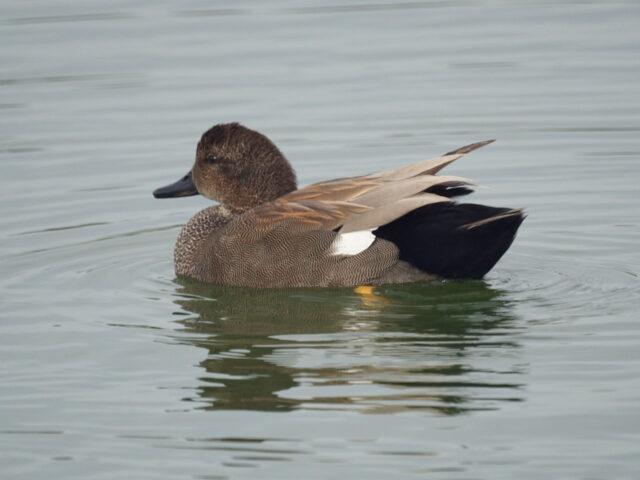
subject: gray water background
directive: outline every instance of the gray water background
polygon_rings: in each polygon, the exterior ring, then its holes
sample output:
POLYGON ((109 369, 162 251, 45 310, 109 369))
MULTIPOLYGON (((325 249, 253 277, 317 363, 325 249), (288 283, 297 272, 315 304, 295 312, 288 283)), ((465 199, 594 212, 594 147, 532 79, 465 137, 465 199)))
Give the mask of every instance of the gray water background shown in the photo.
POLYGON ((271 0, 262 2, 157 2, 5 1, 0 9, 0 473, 3 479, 176 479, 308 479, 345 478, 389 479, 640 478, 640 247, 640 3, 632 2, 431 1, 394 3, 271 0), (268 135, 292 161, 302 186, 322 179, 372 172, 435 156, 467 143, 495 137, 498 141, 449 166, 446 172, 469 177, 488 187, 470 197, 473 202, 527 209, 528 216, 512 248, 485 280, 376 288, 376 298, 365 298, 348 289, 257 291, 209 286, 174 278, 171 249, 182 224, 208 202, 201 197, 155 201, 150 191, 180 177, 190 168, 199 134, 217 122, 239 121, 268 135))

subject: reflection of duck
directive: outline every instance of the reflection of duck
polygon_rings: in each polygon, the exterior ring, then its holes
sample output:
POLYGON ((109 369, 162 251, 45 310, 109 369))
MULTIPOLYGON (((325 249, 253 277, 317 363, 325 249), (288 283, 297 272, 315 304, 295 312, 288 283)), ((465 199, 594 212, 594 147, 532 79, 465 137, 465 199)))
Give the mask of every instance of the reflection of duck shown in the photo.
POLYGON ((204 408, 217 409, 284 410, 309 407, 360 408, 375 412, 421 408, 453 415, 472 408, 487 408, 474 403, 477 396, 513 399, 513 389, 518 387, 512 374, 503 378, 502 373, 515 373, 502 360, 507 349, 509 356, 517 345, 510 336, 511 320, 508 303, 501 299, 502 293, 488 287, 482 282, 461 282, 380 287, 375 292, 388 300, 371 307, 349 289, 281 289, 249 290, 235 287, 208 285, 188 279, 180 279, 179 306, 196 316, 179 321, 188 334, 180 340, 207 349, 208 355, 200 364, 207 372, 200 377, 197 402, 205 402, 204 408), (500 360, 495 372, 486 367, 487 351, 476 358, 479 348, 487 346, 500 360))
POLYGON ((523 218, 521 210, 455 203, 451 198, 470 193, 471 182, 461 177, 435 175, 445 166, 462 156, 490 142, 482 142, 464 147, 437 158, 376 174, 325 181, 297 190, 294 171, 282 153, 263 135, 235 123, 215 126, 203 134, 198 144, 195 165, 181 181, 153 191, 157 198, 201 194, 222 204, 201 211, 190 220, 180 233, 175 248, 175 267, 178 274, 217 284, 273 287, 375 285, 421 281, 438 277, 457 278, 481 278, 493 267, 510 245, 523 218))

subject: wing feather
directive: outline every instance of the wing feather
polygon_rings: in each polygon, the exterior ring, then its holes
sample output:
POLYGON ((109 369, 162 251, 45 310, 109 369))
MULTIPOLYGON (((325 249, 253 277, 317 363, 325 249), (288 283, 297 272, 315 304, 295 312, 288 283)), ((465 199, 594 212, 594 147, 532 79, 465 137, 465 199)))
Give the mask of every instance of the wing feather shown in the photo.
POLYGON ((429 188, 437 186, 474 186, 472 181, 462 177, 436 175, 442 168, 466 154, 493 141, 489 140, 465 146, 442 156, 383 172, 359 177, 343 178, 319 182, 287 194, 272 202, 261 205, 243 215, 244 219, 242 223, 250 222, 253 231, 263 233, 283 226, 292 232, 314 230, 334 230, 339 228, 341 234, 363 230, 371 230, 391 222, 424 205, 441 202, 452 202, 450 198, 427 192, 429 188))
POLYGON ((386 183, 375 189, 366 192, 355 197, 354 201, 361 204, 375 207, 417 194, 437 185, 448 186, 471 186, 475 184, 469 179, 453 176, 420 175, 419 176, 401 180, 386 183))
POLYGON ((451 199, 430 193, 424 193, 400 199, 395 202, 382 205, 377 208, 350 216, 345 222, 339 231, 342 234, 357 231, 374 229, 387 224, 399 218, 416 209, 429 204, 443 202, 451 202, 451 199))

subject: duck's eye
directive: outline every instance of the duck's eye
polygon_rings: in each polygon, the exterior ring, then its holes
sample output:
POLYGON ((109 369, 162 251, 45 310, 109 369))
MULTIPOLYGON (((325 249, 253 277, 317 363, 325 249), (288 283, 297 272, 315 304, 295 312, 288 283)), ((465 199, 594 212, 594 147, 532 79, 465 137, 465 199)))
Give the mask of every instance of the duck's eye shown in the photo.
POLYGON ((214 163, 218 161, 218 157, 217 157, 213 154, 211 154, 206 157, 206 161, 209 163, 214 163))

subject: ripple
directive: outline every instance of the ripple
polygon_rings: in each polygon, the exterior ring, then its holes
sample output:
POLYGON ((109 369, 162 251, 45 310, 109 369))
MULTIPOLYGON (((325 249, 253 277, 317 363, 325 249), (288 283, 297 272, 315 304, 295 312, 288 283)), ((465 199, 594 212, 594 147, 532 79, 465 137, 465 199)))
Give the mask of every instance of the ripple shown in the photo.
POLYGON ((518 276, 504 277, 493 282, 495 286, 509 290, 515 299, 528 299, 528 307, 534 307, 539 321, 542 318, 559 320, 563 318, 578 317, 602 317, 628 311, 629 302, 640 297, 640 283, 635 273, 629 271, 626 265, 606 264, 581 260, 572 261, 556 257, 551 259, 542 259, 536 256, 520 254, 517 261, 518 276))
POLYGON ((88 223, 75 225, 55 227, 48 228, 44 229, 27 231, 14 234, 10 236, 19 236, 40 233, 53 232, 57 231, 70 230, 81 228, 91 227, 95 226, 108 225, 110 222, 94 222, 88 223))
POLYGON ((133 17, 132 13, 115 12, 110 13, 79 14, 65 15, 38 16, 30 17, 22 17, 6 19, 1 23, 8 25, 16 25, 39 24, 74 22, 99 21, 112 20, 119 20, 128 19, 133 17))
POLYGON ((135 73, 99 73, 95 74, 82 74, 54 75, 38 77, 28 77, 0 78, 0 86, 51 83, 89 82, 92 82, 110 80, 121 80, 138 79, 139 75, 135 73))
POLYGON ((359 13, 385 11, 396 11, 457 6, 471 6, 472 2, 464 0, 451 0, 449 1, 407 2, 387 3, 351 4, 320 6, 311 6, 288 8, 254 9, 228 8, 207 9, 187 10, 176 12, 176 16, 196 17, 211 16, 230 16, 263 14, 292 14, 296 15, 337 14, 359 13))

